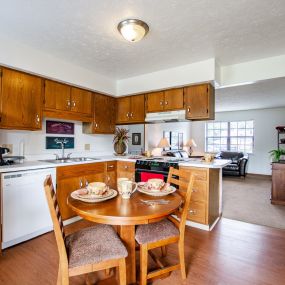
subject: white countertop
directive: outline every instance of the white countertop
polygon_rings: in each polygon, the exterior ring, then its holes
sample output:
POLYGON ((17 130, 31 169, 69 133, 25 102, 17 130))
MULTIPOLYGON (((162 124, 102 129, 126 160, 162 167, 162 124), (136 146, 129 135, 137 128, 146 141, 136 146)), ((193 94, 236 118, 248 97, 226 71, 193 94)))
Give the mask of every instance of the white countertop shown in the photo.
MULTIPOLYGON (((57 164, 41 161, 24 161, 23 163, 4 166, 0 166, 0 173, 5 173, 9 172, 22 171, 38 169, 51 168, 62 167, 72 165, 84 164, 91 163, 111 161, 117 160, 122 161, 136 162, 137 159, 132 158, 132 156, 117 156, 112 155, 108 156, 96 156, 96 160, 85 161, 79 162, 74 162, 57 164)), ((212 162, 208 163, 198 160, 189 161, 185 162, 179 162, 179 166, 192 167, 217 168, 221 168, 231 163, 231 160, 227 160, 219 159, 212 162)))

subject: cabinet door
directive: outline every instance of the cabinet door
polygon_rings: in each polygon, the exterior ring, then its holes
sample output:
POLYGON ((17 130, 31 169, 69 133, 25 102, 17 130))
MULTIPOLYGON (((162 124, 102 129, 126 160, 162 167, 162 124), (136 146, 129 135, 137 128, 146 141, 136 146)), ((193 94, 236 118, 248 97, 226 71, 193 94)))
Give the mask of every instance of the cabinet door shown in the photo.
POLYGON ((110 132, 112 135, 115 131, 116 119, 116 99, 112 97, 109 96, 108 99, 107 104, 109 112, 110 125, 109 126, 110 132))
POLYGON ((116 166, 116 161, 108 161, 106 167, 107 165, 107 172, 106 179, 105 183, 112 189, 117 189, 117 183, 116 166))
POLYGON ((57 179, 57 197, 60 210, 63 221, 64 220, 74 217, 76 215, 67 204, 67 199, 70 193, 82 187, 82 186, 80 182, 82 181, 82 177, 76 176, 72 176, 74 177, 70 177, 62 179, 57 179))
POLYGON ((84 114, 89 115, 91 116, 92 112, 92 92, 85 90, 79 88, 71 87, 71 111, 84 114))
POLYGON ((183 88, 179 88, 177 89, 173 89, 164 91, 164 97, 165 95, 164 102, 164 110, 180 110, 184 108, 183 92, 183 88))
POLYGON ((1 108, 0 113, 0 120, 1 127, 15 129, 29 129, 27 130, 41 129, 42 119, 42 114, 41 110, 42 102, 42 79, 36 76, 4 68, 2 70, 2 86, 0 96, 0 103, 1 108))
POLYGON ((143 95, 138 95, 136 96, 132 96, 130 97, 131 101, 131 105, 130 120, 132 122, 144 122, 145 120, 145 96, 143 95))
POLYGON ((45 98, 44 102, 44 108, 46 109, 64 111, 70 111, 71 106, 71 102, 70 97, 71 87, 67 85, 63 84, 53 81, 49 80, 45 80, 45 92, 44 94, 45 98))
POLYGON ((121 161, 117 161, 117 178, 127 178, 133 181, 135 181, 135 163, 131 162, 121 161))
POLYGON ((164 92, 162 91, 160 92, 155 92, 147 94, 147 112, 160 112, 164 110, 164 92))
POLYGON ((116 118, 116 122, 119 123, 125 123, 129 122, 130 108, 130 97, 129 96, 127 97, 118 98, 117 101, 117 110, 116 114, 117 114, 116 118))
POLYGON ((211 119, 210 112, 213 108, 214 103, 213 98, 213 94, 210 99, 209 94, 209 85, 207 84, 202 84, 204 85, 191 86, 184 89, 184 96, 186 111, 186 118, 189 119, 211 119))
POLYGON ((94 101, 94 129, 95 133, 102 133, 106 132, 106 128, 107 130, 109 126, 109 116, 108 103, 107 96, 99 94, 95 94, 94 101))

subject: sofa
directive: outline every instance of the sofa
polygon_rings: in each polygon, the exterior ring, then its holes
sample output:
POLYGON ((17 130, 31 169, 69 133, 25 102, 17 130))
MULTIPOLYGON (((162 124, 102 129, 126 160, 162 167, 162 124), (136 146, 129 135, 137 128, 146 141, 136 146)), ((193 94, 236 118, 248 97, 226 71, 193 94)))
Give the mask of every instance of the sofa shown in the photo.
POLYGON ((248 159, 248 154, 241 152, 221 151, 223 152, 218 153, 215 158, 218 159, 227 159, 233 161, 228 165, 223 168, 223 175, 241 176, 245 177, 246 175, 246 170, 248 159))

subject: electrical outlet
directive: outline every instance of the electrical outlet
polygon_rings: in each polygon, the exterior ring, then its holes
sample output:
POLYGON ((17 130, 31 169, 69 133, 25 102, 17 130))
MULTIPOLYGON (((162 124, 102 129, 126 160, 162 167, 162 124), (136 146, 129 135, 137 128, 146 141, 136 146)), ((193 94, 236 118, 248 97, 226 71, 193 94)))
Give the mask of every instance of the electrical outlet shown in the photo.
POLYGON ((85 144, 84 148, 86 151, 90 151, 90 144, 85 144))
POLYGON ((10 150, 9 155, 12 155, 13 153, 13 144, 2 144, 2 147, 8 148, 10 150))

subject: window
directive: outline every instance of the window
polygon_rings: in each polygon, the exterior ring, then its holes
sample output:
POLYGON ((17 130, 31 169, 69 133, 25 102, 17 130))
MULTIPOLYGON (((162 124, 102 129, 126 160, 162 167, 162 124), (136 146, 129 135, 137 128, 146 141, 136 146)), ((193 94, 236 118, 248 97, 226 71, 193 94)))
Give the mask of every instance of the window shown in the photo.
POLYGON ((206 123, 206 152, 232 151, 240 151, 248 153, 253 153, 254 137, 254 123, 253 119, 248 121, 222 122, 216 122, 206 123))

